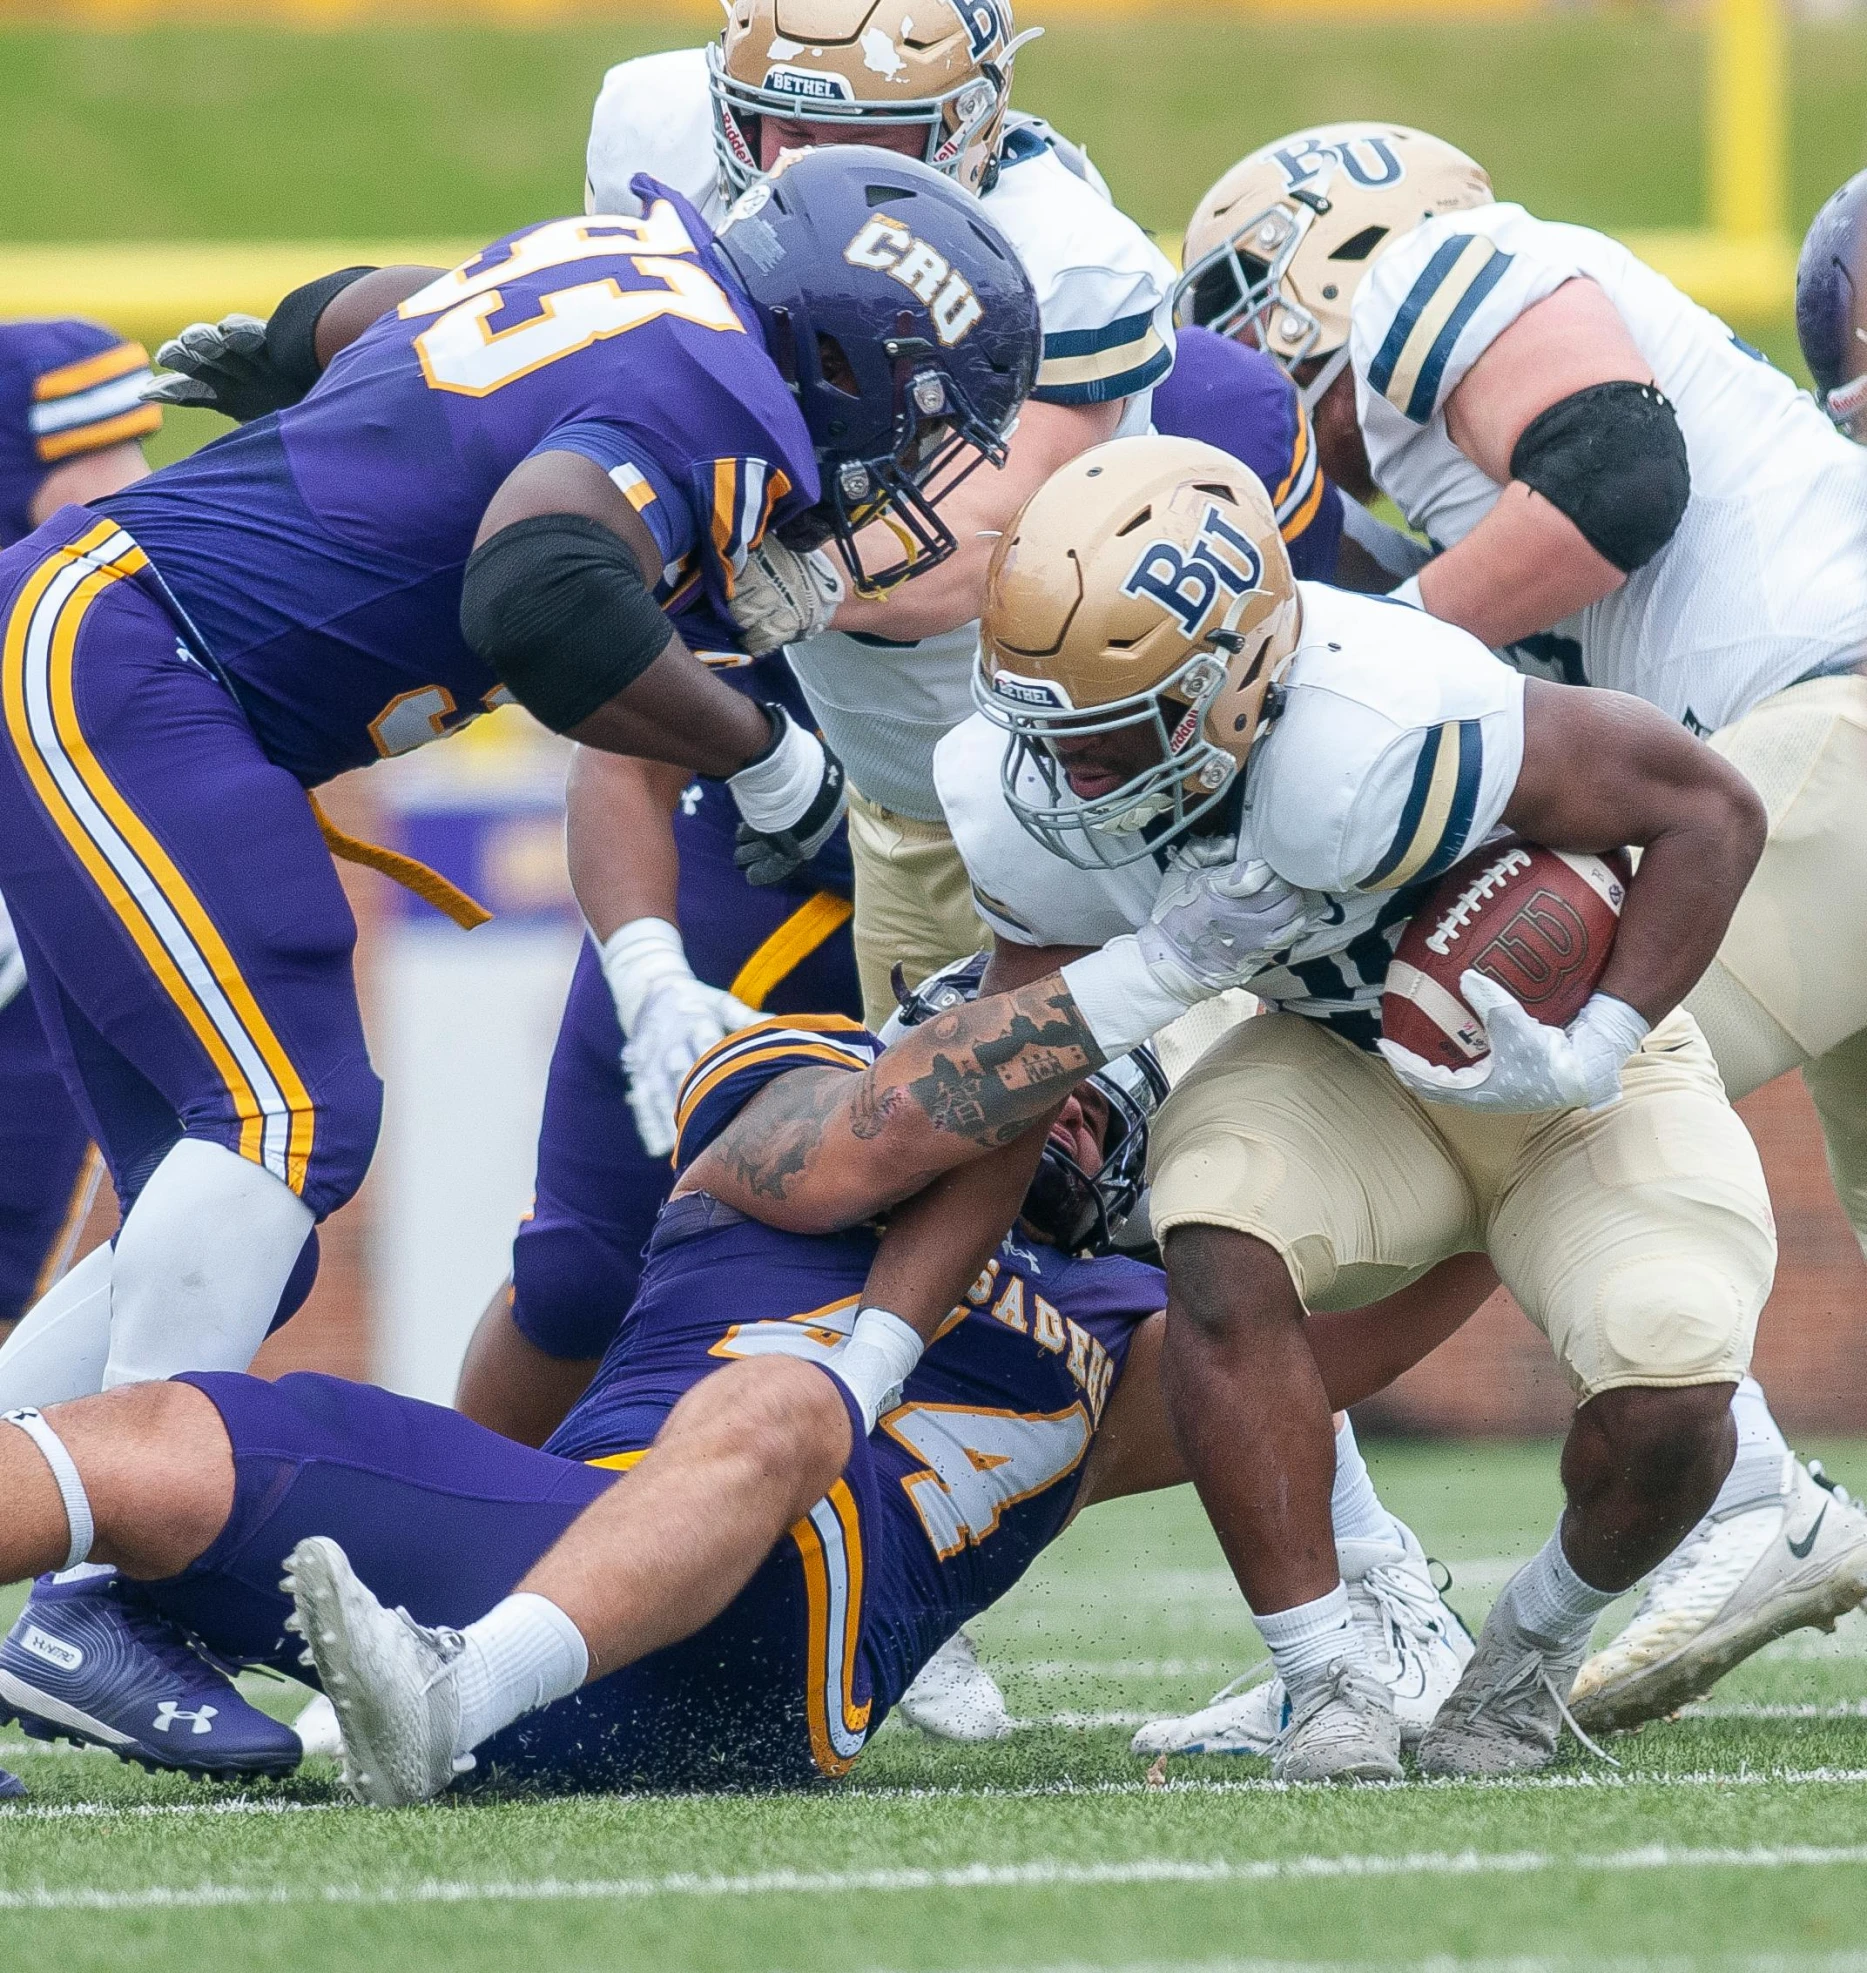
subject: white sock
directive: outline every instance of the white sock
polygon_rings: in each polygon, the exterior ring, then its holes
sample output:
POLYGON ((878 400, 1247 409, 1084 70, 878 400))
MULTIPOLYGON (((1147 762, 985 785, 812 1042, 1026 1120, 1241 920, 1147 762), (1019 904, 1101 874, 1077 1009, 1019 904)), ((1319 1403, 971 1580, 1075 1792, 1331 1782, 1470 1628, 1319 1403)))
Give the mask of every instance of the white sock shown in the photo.
POLYGON ((462 1632, 466 1648, 457 1662, 456 1678, 461 1710, 455 1753, 464 1755, 522 1715, 579 1690, 589 1673, 588 1649, 578 1628, 558 1606, 535 1593, 514 1593, 462 1632))
POLYGON ((187 1370, 245 1371, 263 1341, 314 1219, 310 1210, 290 1188, 264 1168, 203 1139, 182 1138, 152 1172, 117 1236, 111 1274, 111 1337, 102 1387, 167 1378, 187 1370))
POLYGON ((1331 1516, 1337 1541, 1358 1540, 1384 1541, 1396 1538, 1393 1518, 1380 1502, 1348 1417, 1344 1416, 1335 1438, 1335 1473, 1331 1502, 1331 1516))
POLYGON ((1746 1376, 1739 1384, 1730 1405, 1739 1440, 1734 1463, 1709 1511, 1708 1519, 1775 1499, 1781 1494, 1790 1448, 1772 1415, 1764 1392, 1754 1378, 1746 1376))
POLYGON ((1511 1579, 1503 1594, 1513 1599, 1517 1621, 1531 1635, 1556 1647, 1566 1647, 1586 1638, 1599 1614, 1623 1592, 1597 1589, 1579 1577, 1563 1552, 1559 1526, 1535 1557, 1511 1579))
POLYGON ((1328 1595, 1270 1615, 1254 1614, 1254 1620, 1272 1656, 1273 1663, 1293 1702, 1298 1701, 1303 1691, 1321 1680, 1333 1664, 1346 1660, 1366 1669, 1363 1652, 1354 1633, 1347 1588, 1339 1582, 1328 1595))
POLYGON ((96 1249, 73 1267, 26 1312, 0 1351, 0 1411, 31 1407, 43 1408, 100 1391, 110 1344, 112 1250, 107 1244, 96 1249))

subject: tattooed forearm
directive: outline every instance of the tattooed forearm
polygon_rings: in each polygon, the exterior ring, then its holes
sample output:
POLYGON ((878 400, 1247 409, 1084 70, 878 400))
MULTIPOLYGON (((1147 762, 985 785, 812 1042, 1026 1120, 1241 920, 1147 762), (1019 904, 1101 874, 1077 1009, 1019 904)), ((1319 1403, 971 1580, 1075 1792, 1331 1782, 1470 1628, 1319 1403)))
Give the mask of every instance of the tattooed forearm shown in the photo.
POLYGON ((909 1041, 925 1040, 931 1060, 906 1082, 906 1092, 935 1130, 958 1135, 985 1147, 1006 1143, 1060 1098, 1064 1086, 1102 1065, 1103 1058, 1067 990, 1053 979, 942 1014, 909 1041))

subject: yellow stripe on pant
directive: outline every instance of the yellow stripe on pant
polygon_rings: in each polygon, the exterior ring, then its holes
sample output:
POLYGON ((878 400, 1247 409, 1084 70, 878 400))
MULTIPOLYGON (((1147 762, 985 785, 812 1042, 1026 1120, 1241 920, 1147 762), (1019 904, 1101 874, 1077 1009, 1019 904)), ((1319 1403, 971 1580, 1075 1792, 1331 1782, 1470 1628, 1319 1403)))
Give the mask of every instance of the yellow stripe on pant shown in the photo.
POLYGON ((116 524, 104 521, 46 558, 27 579, 9 615, 0 656, 0 695, 12 743, 44 808, 138 948, 155 979, 201 1044, 226 1089, 239 1127, 239 1153, 302 1192, 314 1139, 312 1099, 217 929, 176 866, 104 772, 81 729, 72 680, 76 645, 85 614, 111 586, 147 566, 142 552, 116 524))
POLYGON ((850 1771, 865 1742, 872 1704, 854 1704, 852 1682, 860 1629, 864 1569, 860 1530, 854 1497, 842 1479, 790 1530, 803 1564, 808 1604, 807 1710, 813 1758, 821 1772, 834 1778, 850 1771))
POLYGON ((753 1010, 762 1010, 769 993, 852 918, 854 906, 849 900, 829 891, 818 891, 775 928, 744 962, 727 991, 753 1010))

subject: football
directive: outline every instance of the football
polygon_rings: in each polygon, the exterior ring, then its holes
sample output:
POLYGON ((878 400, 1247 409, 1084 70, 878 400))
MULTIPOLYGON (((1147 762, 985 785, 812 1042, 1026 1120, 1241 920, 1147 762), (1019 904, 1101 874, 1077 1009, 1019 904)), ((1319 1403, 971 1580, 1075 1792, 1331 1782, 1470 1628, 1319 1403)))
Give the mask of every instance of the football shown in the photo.
POLYGON ((1632 864, 1623 850, 1605 856, 1559 851, 1506 837, 1488 844, 1447 873, 1408 924, 1387 973, 1381 1005, 1383 1036, 1427 1061, 1448 1068, 1466 1067, 1489 1051, 1483 1028, 1460 994, 1460 977, 1474 967, 1506 988, 1539 1020, 1561 1027, 1578 1014, 1606 968, 1632 864))

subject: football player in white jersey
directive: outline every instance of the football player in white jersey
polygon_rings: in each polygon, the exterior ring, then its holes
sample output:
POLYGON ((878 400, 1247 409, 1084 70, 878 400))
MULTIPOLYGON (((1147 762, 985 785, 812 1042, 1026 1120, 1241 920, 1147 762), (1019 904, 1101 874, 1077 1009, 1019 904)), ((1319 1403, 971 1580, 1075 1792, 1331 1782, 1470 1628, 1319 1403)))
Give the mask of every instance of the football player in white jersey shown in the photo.
MULTIPOLYGON (((1324 470, 1364 500, 1385 492, 1441 552, 1399 593, 1488 642, 1522 672, 1635 693, 1708 740, 1754 784, 1770 815, 1770 843, 1716 958, 1688 997, 1733 1099, 1800 1066, 1819 1113, 1838 1194, 1867 1252, 1867 844, 1859 826, 1867 779, 1867 457, 1843 441, 1806 394, 1615 240, 1498 202, 1480 165, 1440 140, 1396 125, 1338 124, 1300 132, 1254 151, 1207 192, 1188 229, 1180 315, 1254 342, 1283 361, 1311 403, 1324 470)), ((1621 1726, 1674 1709, 1776 1634, 1832 1619, 1867 1594, 1867 1516, 1790 1451, 1755 1381, 1746 1379, 1736 1403, 1742 1453, 1705 1526, 1657 1578, 1635 1620, 1577 1682, 1576 1713, 1587 1725, 1621 1726)))
POLYGON ((1580 1404, 1562 1459, 1569 1504, 1558 1531, 1497 1600, 1470 1664, 1419 1745, 1427 1772, 1499 1774, 1550 1760, 1597 1613, 1665 1558, 1713 1499, 1734 1454, 1729 1407, 1773 1273, 1774 1239, 1760 1165, 1681 998, 1711 957, 1765 839, 1763 806, 1733 768, 1637 701, 1521 678, 1464 632, 1404 606, 1293 581, 1264 488, 1232 459, 1188 440, 1146 437, 1095 448, 1041 488, 996 550, 983 624, 979 714, 941 742, 935 768, 943 805, 999 944, 989 985, 1034 977, 1086 945, 1105 948, 1061 974, 1101 1049, 1123 1046, 1197 991, 1244 984, 1271 1007, 1212 1047, 1162 1108, 1152 1165, 1152 1215, 1172 1287, 1164 1379, 1179 1441, 1290 1698, 1273 1768, 1287 1779, 1398 1777, 1393 1697, 1362 1660, 1329 1530, 1331 1415, 1301 1323, 1306 1308, 1360 1307, 1455 1255, 1486 1250, 1563 1362, 1580 1404), (1501 824, 1556 848, 1646 847, 1599 990, 1567 1030, 1546 1027, 1476 973, 1461 983, 1493 1042, 1484 1064, 1453 1076, 1376 1045, 1385 962, 1427 887, 1501 824))
POLYGON ((847 766, 851 796, 849 830, 856 875, 854 933, 868 1019, 879 1023, 895 1005, 889 976, 898 963, 909 985, 984 942, 932 785, 933 744, 967 713, 986 560, 997 533, 1050 471, 1097 441, 1148 428, 1150 392, 1172 364, 1171 268, 1140 228, 1118 211, 1084 157, 1038 120, 1009 111, 1014 52, 1034 31, 1016 34, 1004 0, 826 0, 797 15, 790 0, 734 0, 718 43, 626 61, 609 72, 595 108, 588 149, 586 202, 590 211, 633 212, 632 176, 643 169, 687 194, 712 221, 787 149, 843 140, 890 145, 926 159, 981 196, 1038 289, 1044 337, 1042 366, 1001 472, 978 472, 940 506, 961 547, 946 564, 887 598, 849 595, 829 558, 773 551, 750 566, 734 605, 755 651, 784 645, 826 737, 847 766))

